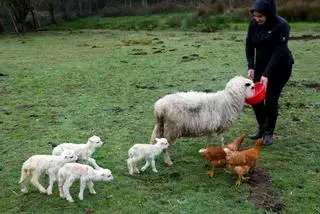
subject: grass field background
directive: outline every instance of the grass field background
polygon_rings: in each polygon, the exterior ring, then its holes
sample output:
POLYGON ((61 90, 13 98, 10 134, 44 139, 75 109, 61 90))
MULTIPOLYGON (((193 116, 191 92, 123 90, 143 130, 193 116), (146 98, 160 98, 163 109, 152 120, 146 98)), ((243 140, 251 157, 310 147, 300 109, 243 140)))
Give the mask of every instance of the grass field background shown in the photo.
MULTIPOLYGON (((224 213, 264 213, 269 211, 257 208, 250 201, 251 186, 245 182, 239 187, 235 187, 235 177, 220 171, 214 178, 208 178, 207 173, 210 167, 197 151, 207 145, 207 139, 180 139, 170 150, 175 165, 169 168, 164 166, 162 155, 157 158, 156 163, 159 173, 153 173, 150 169, 139 175, 129 176, 126 168, 127 150, 135 143, 148 143, 154 125, 153 104, 159 97, 172 92, 193 90, 202 91, 215 91, 223 89, 228 80, 237 75, 246 75, 246 62, 244 52, 245 31, 224 31, 217 33, 203 33, 170 31, 164 32, 154 31, 83 30, 77 31, 31 33, 24 36, 0 36, 0 91, 1 95, 0 118, 1 135, 0 150, 0 180, 1 188, 0 213, 224 213), (18 183, 22 163, 33 154, 51 154, 51 143, 85 143, 91 135, 98 135, 106 144, 93 155, 98 164, 112 171, 115 179, 112 183, 95 183, 96 195, 91 195, 85 190, 84 201, 78 201, 79 183, 74 183, 71 193, 76 202, 72 204, 59 198, 58 190, 55 184, 53 196, 42 195, 32 186, 28 194, 22 194, 18 183)), ((261 159, 256 168, 268 170, 275 195, 285 203, 281 213, 320 213, 320 187, 320 143, 319 136, 320 106, 319 91, 320 45, 319 40, 293 40, 289 45, 295 57, 293 74, 280 99, 281 113, 277 126, 274 145, 262 149, 261 159)), ((226 143, 244 133, 249 134, 257 128, 251 108, 244 110, 235 126, 224 135, 226 143)), ((306 33, 298 24, 292 28, 294 35, 302 35, 306 33)), ((319 36, 319 26, 313 24, 307 33, 319 36)), ((249 147, 253 142, 247 138, 243 148, 249 147)), ((41 183, 47 184, 46 176, 41 183)), ((211 141, 212 146, 219 143, 211 141)))

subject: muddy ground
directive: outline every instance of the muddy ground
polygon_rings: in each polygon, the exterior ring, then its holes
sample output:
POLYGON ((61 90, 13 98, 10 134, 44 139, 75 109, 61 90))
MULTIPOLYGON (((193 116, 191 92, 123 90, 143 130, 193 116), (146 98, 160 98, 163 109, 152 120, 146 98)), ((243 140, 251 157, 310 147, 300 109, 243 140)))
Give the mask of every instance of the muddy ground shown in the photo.
POLYGON ((249 201, 254 204, 257 208, 265 209, 265 210, 278 213, 282 211, 284 207, 284 203, 275 193, 272 186, 272 182, 267 170, 263 169, 253 169, 248 175, 246 182, 251 186, 250 191, 249 201))

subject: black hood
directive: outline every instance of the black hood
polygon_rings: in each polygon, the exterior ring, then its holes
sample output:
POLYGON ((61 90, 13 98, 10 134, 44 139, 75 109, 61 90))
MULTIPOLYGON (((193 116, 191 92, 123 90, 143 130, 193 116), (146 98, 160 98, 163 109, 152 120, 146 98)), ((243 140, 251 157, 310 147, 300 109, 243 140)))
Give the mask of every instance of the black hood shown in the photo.
POLYGON ((261 13, 267 17, 271 18, 276 16, 276 5, 275 0, 256 0, 253 5, 250 11, 251 11, 252 14, 255 10, 256 11, 260 13, 261 13))

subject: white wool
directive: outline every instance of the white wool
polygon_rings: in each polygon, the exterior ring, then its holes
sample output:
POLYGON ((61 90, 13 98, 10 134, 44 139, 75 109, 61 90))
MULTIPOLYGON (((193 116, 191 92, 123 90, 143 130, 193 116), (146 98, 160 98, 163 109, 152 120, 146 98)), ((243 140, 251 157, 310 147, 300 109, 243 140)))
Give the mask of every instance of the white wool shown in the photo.
MULTIPOLYGON (((218 135, 225 132, 234 125, 245 105, 245 98, 250 97, 254 94, 254 84, 252 80, 237 75, 228 82, 224 90, 211 93, 199 92, 189 91, 191 92, 180 92, 167 95, 155 102, 154 109, 157 120, 150 142, 154 144, 154 139, 162 137, 167 138, 170 144, 174 143, 177 138, 182 137, 196 137, 218 135)), ((172 165, 168 151, 164 150, 165 161, 168 165, 172 165)))
POLYGON ((52 188, 54 183, 57 179, 56 178, 58 171, 64 164, 69 162, 73 162, 77 160, 77 156, 76 156, 74 151, 70 150, 64 150, 60 156, 48 155, 36 155, 32 156, 27 160, 23 164, 21 171, 21 179, 20 177, 21 191, 27 194, 28 190, 27 184, 31 179, 31 183, 38 188, 41 193, 47 193, 48 195, 52 194, 52 188), (39 178, 43 172, 47 172, 49 176, 49 185, 47 191, 39 182, 39 178))
POLYGON ((155 138, 156 142, 155 144, 136 144, 134 145, 128 150, 128 154, 129 158, 128 157, 127 162, 129 173, 131 175, 135 172, 139 173, 139 168, 138 170, 137 164, 140 160, 145 159, 146 163, 141 169, 141 171, 145 171, 147 167, 151 164, 153 172, 158 172, 155 166, 155 157, 159 155, 163 150, 168 148, 169 144, 167 140, 168 139, 163 138, 157 139, 159 138, 155 138))
POLYGON ((95 169, 87 165, 76 163, 69 163, 60 168, 58 174, 58 178, 60 197, 62 198, 66 198, 69 202, 73 202, 73 199, 70 194, 70 188, 75 180, 80 180, 80 191, 78 196, 80 200, 83 200, 83 193, 86 186, 88 184, 90 194, 96 194, 96 193, 93 187, 93 181, 109 181, 113 180, 112 172, 108 169, 98 168, 100 169, 95 169))
POLYGON ((100 138, 96 136, 91 136, 88 140, 86 144, 82 144, 64 143, 59 145, 54 148, 52 152, 53 155, 60 155, 64 148, 65 149, 70 149, 75 151, 77 156, 78 156, 78 160, 91 165, 95 168, 99 168, 99 167, 96 163, 96 161, 92 158, 91 157, 95 150, 103 145, 103 143, 100 138))

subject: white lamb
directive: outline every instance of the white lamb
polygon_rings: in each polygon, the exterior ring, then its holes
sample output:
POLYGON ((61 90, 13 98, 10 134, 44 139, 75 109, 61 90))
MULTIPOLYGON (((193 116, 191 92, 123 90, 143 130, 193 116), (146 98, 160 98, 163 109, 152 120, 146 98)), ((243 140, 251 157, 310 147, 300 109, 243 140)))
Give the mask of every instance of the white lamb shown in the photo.
POLYGON ((96 194, 96 193, 93 187, 94 186, 93 181, 109 181, 113 180, 112 172, 108 169, 98 168, 100 169, 94 169, 87 165, 76 163, 68 163, 61 168, 58 173, 58 178, 60 197, 62 198, 66 198, 69 202, 73 202, 73 198, 71 196, 69 190, 75 180, 80 180, 80 191, 78 195, 79 199, 83 201, 83 193, 86 186, 88 184, 90 194, 96 194))
POLYGON ((53 155, 60 155, 64 148, 65 149, 69 149, 74 150, 76 154, 78 157, 79 162, 83 162, 83 163, 92 165, 94 168, 98 169, 99 167, 94 159, 92 158, 91 157, 95 150, 103 145, 103 143, 100 138, 96 136, 91 136, 88 140, 86 144, 82 144, 64 143, 59 145, 54 148, 52 152, 53 155))
POLYGON ((40 193, 46 193, 51 196, 52 192, 53 183, 57 180, 56 176, 59 170, 64 164, 69 162, 73 162, 77 160, 77 156, 76 156, 74 151, 70 150, 64 150, 60 156, 50 155, 36 155, 32 156, 27 160, 23 164, 21 171, 21 177, 19 182, 21 185, 21 192, 26 193, 28 192, 27 182, 31 180, 32 184, 39 189, 40 193), (48 172, 49 178, 49 185, 47 191, 39 182, 39 178, 44 171, 48 172))
POLYGON ((155 157, 160 154, 163 150, 168 148, 169 146, 167 139, 163 138, 158 139, 158 138, 155 139, 156 143, 154 144, 136 144, 129 149, 128 154, 129 158, 127 160, 127 164, 129 172, 132 175, 134 172, 139 173, 139 170, 137 166, 138 161, 139 161, 144 158, 146 162, 146 163, 141 169, 141 171, 145 171, 150 164, 151 164, 153 172, 158 172, 155 166, 155 157))
MULTIPOLYGON (((234 125, 245 105, 245 98, 253 96, 254 92, 254 84, 252 80, 237 75, 228 82, 224 90, 210 93, 200 92, 181 92, 167 95, 155 102, 154 109, 156 119, 156 123, 149 143, 154 143, 154 138, 166 138, 170 144, 173 144, 177 138, 184 137, 216 136, 225 132, 234 125)), ((164 152, 164 160, 167 165, 173 165, 167 148, 164 152)))

